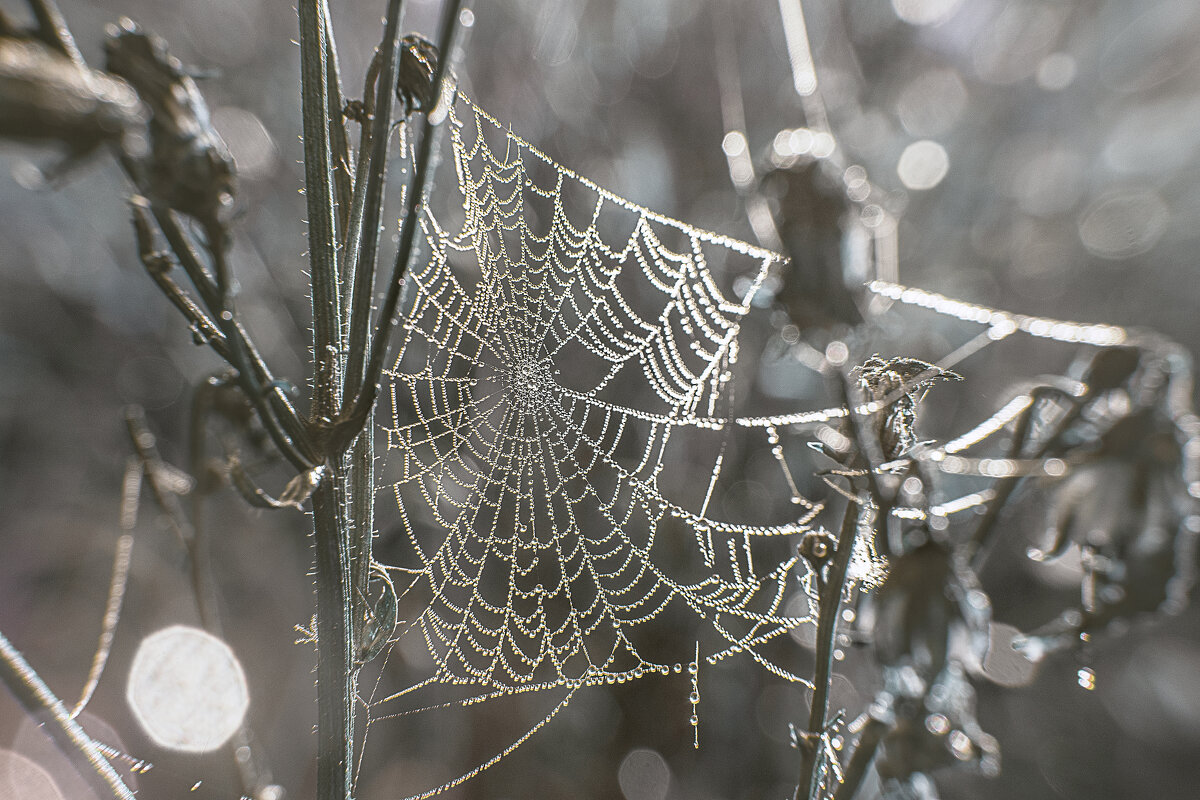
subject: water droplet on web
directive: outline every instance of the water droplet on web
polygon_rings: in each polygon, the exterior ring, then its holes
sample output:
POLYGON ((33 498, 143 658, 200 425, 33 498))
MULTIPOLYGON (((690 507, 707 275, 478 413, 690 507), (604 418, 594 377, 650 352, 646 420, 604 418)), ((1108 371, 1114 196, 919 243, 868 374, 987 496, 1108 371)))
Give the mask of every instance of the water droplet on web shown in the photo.
POLYGON ((1096 676, 1094 672, 1091 668, 1086 667, 1078 669, 1077 674, 1078 686, 1090 691, 1095 690, 1096 686, 1096 676))

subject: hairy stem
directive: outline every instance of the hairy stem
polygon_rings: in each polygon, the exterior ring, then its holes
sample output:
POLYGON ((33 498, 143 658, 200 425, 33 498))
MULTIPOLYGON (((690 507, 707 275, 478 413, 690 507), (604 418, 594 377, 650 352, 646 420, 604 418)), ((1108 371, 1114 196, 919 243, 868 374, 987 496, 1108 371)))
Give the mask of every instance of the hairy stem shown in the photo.
POLYGON ((353 629, 351 624, 350 569, 345 527, 338 490, 346 475, 339 463, 320 484, 312 497, 316 553, 314 577, 317 603, 317 684, 318 728, 317 800, 348 800, 351 795, 353 752, 353 629))
POLYGON ((119 800, 134 800, 133 794, 113 767, 101 753, 92 739, 70 716, 65 707, 7 638, 0 631, 0 678, 23 708, 36 719, 62 752, 66 755, 77 772, 99 796, 119 800))
MULTIPOLYGON (((319 425, 327 424, 338 414, 342 388, 341 375, 344 350, 336 245, 329 88, 326 3, 322 0, 302 0, 299 5, 303 128, 310 267, 314 326, 313 345, 314 358, 312 420, 319 425)), ((329 468, 312 497, 313 506, 318 647, 317 680, 318 726, 317 800, 348 800, 352 789, 354 688, 348 532, 340 495, 346 475, 343 449, 328 447, 323 455, 329 468)))
POLYGON ((333 180, 333 156, 328 122, 330 118, 326 38, 326 8, 323 0, 303 0, 298 7, 299 16, 305 180, 314 335, 314 386, 311 417, 315 420, 331 420, 338 411, 341 391, 341 366, 343 339, 341 325, 339 278, 337 263, 333 180))

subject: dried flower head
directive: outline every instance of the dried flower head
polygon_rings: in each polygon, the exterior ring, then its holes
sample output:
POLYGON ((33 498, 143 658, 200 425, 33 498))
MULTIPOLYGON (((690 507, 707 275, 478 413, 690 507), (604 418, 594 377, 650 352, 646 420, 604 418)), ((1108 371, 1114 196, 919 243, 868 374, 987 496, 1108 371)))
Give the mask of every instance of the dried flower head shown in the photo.
POLYGON ((439 55, 437 48, 428 40, 418 34, 410 33, 401 39, 399 72, 395 91, 398 101, 404 104, 406 118, 416 112, 430 113, 435 94, 433 80, 437 70, 439 55))
POLYGON ((939 381, 962 380, 960 375, 918 359, 899 357, 887 359, 874 355, 856 369, 859 385, 868 400, 882 407, 872 418, 872 426, 882 448, 885 460, 889 461, 902 457, 917 441, 915 430, 916 407, 931 387, 939 381))
POLYGON ((231 203, 235 188, 235 165, 226 144, 212 125, 208 108, 192 77, 169 51, 165 40, 144 30, 132 20, 124 17, 117 26, 111 26, 105 46, 108 70, 131 84, 151 111, 150 130, 150 153, 139 177, 139 189, 155 203, 192 216, 211 229, 216 228, 220 211, 231 203))

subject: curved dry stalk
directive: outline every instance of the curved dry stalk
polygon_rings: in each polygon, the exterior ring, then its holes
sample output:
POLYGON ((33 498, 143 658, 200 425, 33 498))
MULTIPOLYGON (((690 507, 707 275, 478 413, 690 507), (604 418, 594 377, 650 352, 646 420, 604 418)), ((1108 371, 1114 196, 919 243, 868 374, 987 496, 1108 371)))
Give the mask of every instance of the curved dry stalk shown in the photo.
POLYGON ((7 638, 0 631, 0 677, 22 707, 39 722, 48 735, 66 756, 79 775, 101 796, 121 800, 135 800, 134 795, 99 749, 96 743, 71 716, 65 707, 7 638))

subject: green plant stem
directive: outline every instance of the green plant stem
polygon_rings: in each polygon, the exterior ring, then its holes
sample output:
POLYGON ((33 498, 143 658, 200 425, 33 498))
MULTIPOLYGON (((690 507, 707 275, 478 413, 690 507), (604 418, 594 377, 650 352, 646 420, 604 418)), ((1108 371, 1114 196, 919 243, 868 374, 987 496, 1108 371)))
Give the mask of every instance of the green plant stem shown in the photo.
POLYGON ((818 614, 816 658, 813 683, 814 689, 806 739, 807 747, 802 746, 801 770, 794 797, 798 800, 817 798, 821 738, 825 731, 829 695, 833 674, 833 654, 840 607, 849 562, 855 546, 860 508, 858 504, 850 502, 845 512, 834 555, 828 567, 828 573, 822 587, 818 614))
POLYGON ((134 800, 133 794, 113 767, 101 753, 92 739, 69 714, 65 707, 7 638, 0 631, 0 677, 21 706, 39 722, 48 735, 69 760, 77 772, 99 796, 119 800, 134 800))
POLYGON ((342 110, 344 105, 339 62, 329 8, 326 4, 323 18, 325 37, 327 90, 329 113, 329 131, 334 168, 333 182, 336 204, 336 215, 338 228, 344 236, 348 226, 353 180, 350 165, 351 155, 342 110))
MULTIPOLYGON (((345 301, 349 315, 346 370, 343 402, 352 403, 360 392, 367 359, 367 340, 370 324, 379 245, 382 229, 383 198, 392 120, 393 97, 399 69, 399 50, 403 0, 389 0, 379 54, 368 77, 367 93, 373 88, 376 96, 367 104, 372 116, 362 124, 362 139, 348 227, 345 233, 345 301)), ((346 498, 348 547, 350 559, 351 634, 355 643, 352 656, 357 663, 362 647, 363 627, 366 621, 374 527, 374 406, 363 419, 360 431, 352 446, 349 472, 343 488, 346 498)))

